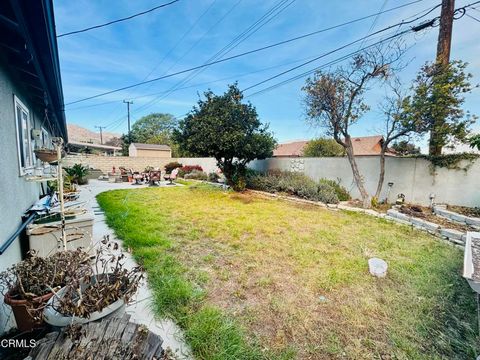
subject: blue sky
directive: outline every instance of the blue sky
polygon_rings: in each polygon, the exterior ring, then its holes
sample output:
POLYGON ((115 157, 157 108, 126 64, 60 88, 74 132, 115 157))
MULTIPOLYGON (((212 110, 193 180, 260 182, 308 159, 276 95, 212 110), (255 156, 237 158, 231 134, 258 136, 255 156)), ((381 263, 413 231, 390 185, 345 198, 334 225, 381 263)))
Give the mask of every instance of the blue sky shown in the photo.
MULTIPOLYGON (((202 64, 275 5, 280 0, 181 0, 172 5, 132 20, 80 34, 58 38, 65 103, 202 64)), ((312 58, 386 26, 395 23, 436 5, 441 1, 424 0, 398 10, 373 18, 297 41, 220 64, 211 66, 179 85, 189 74, 184 74, 80 103, 66 106, 67 121, 94 130, 95 125, 107 126, 106 131, 122 133, 127 131, 126 107, 122 99, 133 99, 132 121, 152 112, 164 112, 179 116, 189 111, 204 91, 209 88, 218 93, 224 92, 228 84, 237 80, 241 89, 261 81, 312 58), (174 86, 184 88, 165 95, 174 86)), ((233 55, 337 24, 410 2, 411 0, 330 1, 308 0, 296 0, 268 23, 226 55, 233 55)), ((256 107, 262 121, 267 122, 279 141, 310 138, 321 135, 321 131, 306 124, 301 90, 305 77, 269 92, 247 98, 256 107)), ((57 34, 76 30, 130 15, 169 1, 87 0, 56 0, 55 5, 57 34)), ((480 45, 479 39, 480 23, 465 16, 454 23, 452 59, 461 59, 470 63, 469 70, 474 76, 473 83, 480 83, 480 45)), ((422 33, 408 35, 403 39, 410 49, 405 56, 408 66, 399 74, 406 87, 421 65, 435 57, 438 27, 422 33)), ((366 99, 372 109, 352 128, 352 135, 359 136, 380 133, 382 119, 377 105, 385 91, 376 85, 368 94, 366 99)), ((245 94, 246 96, 288 78, 340 57, 359 48, 357 44, 255 88, 245 94)), ((466 108, 480 115, 479 91, 475 90, 467 99, 466 108)), ((480 19, 480 10, 472 10, 468 13, 480 19)), ((457 8, 470 2, 457 0, 457 8)), ((430 15, 439 15, 439 9, 430 15)))

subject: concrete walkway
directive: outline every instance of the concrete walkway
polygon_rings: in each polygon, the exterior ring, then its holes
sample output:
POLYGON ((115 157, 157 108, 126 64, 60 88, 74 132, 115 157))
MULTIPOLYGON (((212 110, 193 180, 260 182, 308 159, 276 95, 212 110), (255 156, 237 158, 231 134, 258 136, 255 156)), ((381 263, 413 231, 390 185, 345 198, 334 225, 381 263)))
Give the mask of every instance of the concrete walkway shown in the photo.
MULTIPOLYGON (((131 321, 147 326, 149 330, 158 335, 164 340, 163 345, 164 349, 170 348, 173 353, 179 359, 192 359, 191 353, 184 341, 181 329, 175 323, 168 319, 157 319, 152 309, 153 296, 145 281, 138 289, 137 296, 126 309, 126 312, 131 315, 131 321)), ((85 202, 85 208, 94 213, 93 240, 94 244, 98 244, 107 234, 112 242, 112 240, 122 244, 121 240, 116 238, 113 232, 105 222, 105 217, 96 200, 95 196, 101 192, 118 189, 135 189, 147 187, 147 185, 132 185, 129 183, 110 183, 106 181, 90 180, 88 185, 80 186, 80 194, 79 201, 85 202)), ((131 254, 124 252, 127 257, 126 266, 137 266, 131 254)), ((159 186, 167 186, 165 182, 159 186)))

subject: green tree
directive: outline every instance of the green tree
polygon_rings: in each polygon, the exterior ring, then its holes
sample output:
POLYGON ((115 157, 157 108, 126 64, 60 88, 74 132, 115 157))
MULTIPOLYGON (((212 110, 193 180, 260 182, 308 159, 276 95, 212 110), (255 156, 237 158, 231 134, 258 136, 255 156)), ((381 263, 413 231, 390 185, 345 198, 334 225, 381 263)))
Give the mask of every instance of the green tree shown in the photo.
POLYGON ((173 156, 178 156, 178 148, 172 138, 173 131, 178 124, 177 120, 172 114, 158 113, 152 113, 141 118, 135 121, 129 134, 122 135, 122 152, 124 155, 128 155, 128 148, 130 144, 134 142, 152 144, 162 144, 169 145, 172 149, 173 156))
POLYGON ((319 139, 310 140, 305 147, 303 152, 303 156, 308 157, 329 157, 344 156, 345 152, 343 147, 336 142, 334 138, 317 138, 319 139))
POLYGON ((242 103, 243 95, 236 84, 229 86, 228 91, 221 95, 216 95, 210 90, 204 93, 205 100, 200 99, 189 115, 179 123, 179 128, 174 131, 174 138, 181 148, 195 156, 214 157, 230 185, 236 190, 242 190, 245 186, 245 176, 247 163, 255 159, 263 159, 272 155, 277 142, 268 130, 268 125, 262 125, 255 108, 251 103, 242 103))
POLYGON ((480 134, 477 134, 470 137, 469 142, 471 148, 478 148, 476 149, 480 150, 480 134))
POLYGON ((392 144, 392 149, 396 151, 398 154, 403 156, 408 155, 415 155, 420 154, 420 148, 415 145, 415 144, 411 143, 406 140, 401 140, 403 141, 399 141, 392 144))
POLYGON ((472 75, 465 71, 467 63, 460 61, 454 61, 449 64, 443 65, 436 63, 428 63, 423 66, 416 78, 412 87, 413 94, 405 100, 404 112, 416 122, 422 124, 424 132, 430 132, 429 149, 429 155, 441 155, 442 148, 449 143, 455 141, 464 142, 469 134, 469 127, 477 118, 462 110, 462 106, 465 100, 464 95, 472 90, 472 86, 470 82, 472 75))
POLYGON ((388 78, 392 71, 391 66, 400 56, 400 52, 388 54, 380 48, 356 55, 347 67, 340 67, 333 71, 325 72, 317 71, 312 78, 308 78, 305 85, 302 89, 305 93, 304 103, 309 120, 315 125, 323 128, 326 135, 333 137, 337 143, 343 147, 351 167, 354 180, 362 198, 363 205, 366 209, 371 206, 370 196, 366 189, 364 179, 359 170, 355 157, 350 132, 351 126, 357 123, 369 108, 364 99, 365 93, 373 81, 383 81, 388 78))

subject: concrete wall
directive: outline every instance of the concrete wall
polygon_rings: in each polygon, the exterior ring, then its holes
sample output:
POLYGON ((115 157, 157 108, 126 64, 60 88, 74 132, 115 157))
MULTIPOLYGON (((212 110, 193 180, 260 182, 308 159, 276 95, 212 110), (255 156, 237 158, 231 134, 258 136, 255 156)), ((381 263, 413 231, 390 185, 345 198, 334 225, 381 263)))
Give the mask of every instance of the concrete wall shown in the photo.
MULTIPOLYGON (((16 86, 4 66, 0 62, 0 142, 1 146, 0 171, 0 244, 4 243, 16 230, 21 223, 21 216, 40 196, 40 187, 38 183, 26 182, 25 177, 20 176, 17 146, 16 123, 14 107, 14 95, 18 97, 28 109, 34 120, 34 127, 40 130, 43 117, 40 109, 35 109, 30 103, 25 91, 16 86)), ((0 271, 21 260, 20 244, 17 238, 0 257, 0 271)), ((9 308, 3 304, 3 298, 0 298, 0 334, 15 324, 9 308)))
POLYGON ((212 158, 176 158, 144 157, 127 157, 123 156, 111 157, 106 157, 95 155, 68 155, 64 161, 65 166, 71 166, 76 163, 87 165, 95 169, 99 169, 106 174, 112 170, 112 167, 118 168, 123 167, 137 171, 143 171, 148 166, 161 169, 169 162, 177 161, 185 165, 200 165, 208 173, 216 170, 216 161, 212 158))
MULTIPOLYGON (((386 172, 382 198, 386 196, 388 182, 394 182, 388 201, 394 201, 399 193, 405 194, 407 201, 425 205, 430 203, 429 197, 431 193, 435 194, 435 202, 467 206, 480 206, 480 160, 476 160, 467 171, 459 170, 449 170, 445 168, 437 168, 434 175, 430 167, 430 162, 424 159, 387 157, 386 162, 386 172)), ((337 180, 350 191, 353 197, 360 196, 354 183, 350 166, 347 158, 335 157, 331 158, 275 158, 254 161, 250 164, 251 168, 261 171, 272 169, 278 169, 302 172, 316 180, 323 178, 337 180)), ((371 194, 375 194, 379 171, 379 157, 362 156, 356 158, 361 173, 364 178, 367 190, 371 194)), ((464 167, 470 163, 464 160, 460 165, 464 167)))

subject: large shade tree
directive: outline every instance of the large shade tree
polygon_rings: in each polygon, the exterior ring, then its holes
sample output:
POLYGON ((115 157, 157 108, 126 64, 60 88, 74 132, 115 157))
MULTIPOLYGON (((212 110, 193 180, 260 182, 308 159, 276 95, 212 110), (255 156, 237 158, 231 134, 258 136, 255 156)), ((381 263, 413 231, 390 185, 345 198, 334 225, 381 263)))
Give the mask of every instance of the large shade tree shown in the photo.
POLYGON ((180 121, 178 129, 174 131, 174 138, 182 149, 195 156, 214 157, 230 185, 236 189, 240 190, 244 188, 246 167, 247 163, 255 159, 263 159, 272 155, 277 142, 268 130, 268 125, 264 125, 260 122, 255 107, 249 103, 242 103, 243 95, 236 85, 229 85, 228 91, 221 95, 215 95, 211 90, 204 92, 204 99, 199 99, 198 103, 186 118, 180 121))
POLYGON ((123 151, 128 153, 128 146, 134 142, 152 144, 163 144, 171 146, 174 153, 176 152, 177 148, 172 138, 173 131, 179 122, 177 120, 173 115, 165 113, 152 113, 141 118, 135 121, 129 134, 122 135, 123 145, 123 151))

